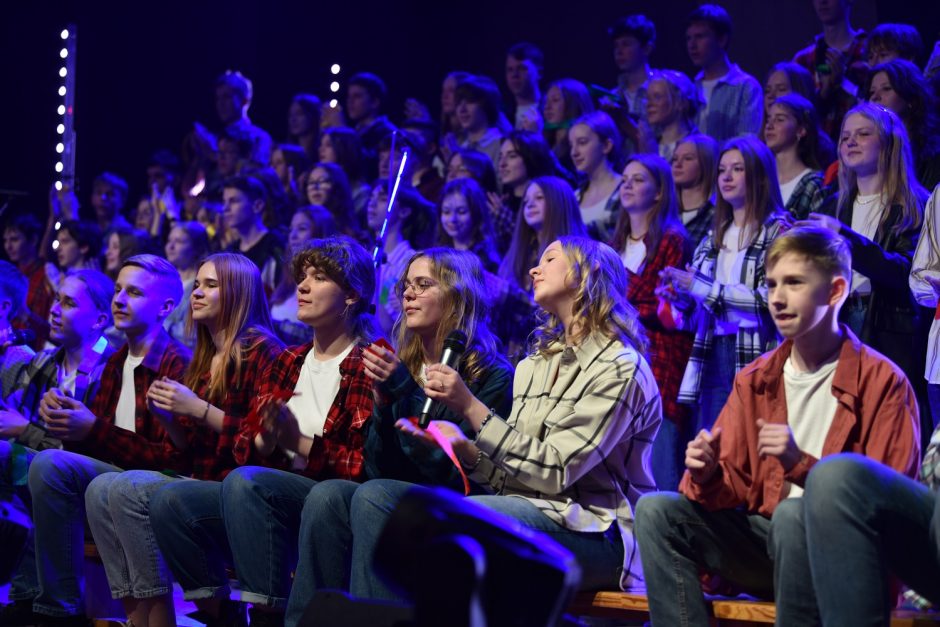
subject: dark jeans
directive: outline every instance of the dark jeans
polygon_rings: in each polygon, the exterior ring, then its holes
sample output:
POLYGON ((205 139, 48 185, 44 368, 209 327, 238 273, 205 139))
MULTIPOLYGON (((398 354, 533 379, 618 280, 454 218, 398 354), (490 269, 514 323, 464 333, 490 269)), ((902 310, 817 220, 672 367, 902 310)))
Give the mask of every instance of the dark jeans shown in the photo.
POLYGON ((670 627, 709 624, 709 617, 698 575, 700 569, 717 574, 740 590, 761 598, 775 598, 777 605, 777 625, 805 627, 819 623, 810 577, 803 519, 803 503, 798 497, 780 502, 771 519, 737 510, 722 510, 711 512, 680 494, 662 492, 644 495, 639 501, 636 510, 635 533, 639 543, 653 627, 670 627))
POLYGON ((936 604, 940 603, 940 499, 925 486, 870 459, 856 454, 841 454, 819 461, 810 474, 804 494, 807 540, 812 577, 821 616, 826 625, 879 626, 888 624, 895 599, 890 595, 888 575, 892 573, 916 591, 936 604))

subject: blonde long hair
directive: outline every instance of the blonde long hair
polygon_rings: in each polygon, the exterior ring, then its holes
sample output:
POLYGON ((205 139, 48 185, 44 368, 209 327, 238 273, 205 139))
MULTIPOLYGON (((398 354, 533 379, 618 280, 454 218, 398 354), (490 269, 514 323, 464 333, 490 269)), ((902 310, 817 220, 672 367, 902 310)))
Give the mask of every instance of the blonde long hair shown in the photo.
MULTIPOLYGON (((862 103, 849 110, 843 119, 843 128, 847 119, 852 115, 861 115, 873 123, 877 130, 881 148, 879 155, 878 170, 884 177, 880 196, 885 207, 878 225, 878 239, 885 235, 882 231, 892 206, 897 205, 901 206, 901 220, 891 228, 895 234, 920 227, 922 220, 922 210, 927 198, 927 191, 921 186, 916 177, 909 138, 902 121, 892 111, 871 103, 862 103)), ((836 216, 841 220, 843 215, 851 209, 858 194, 857 175, 843 162, 840 148, 839 153, 839 193, 836 216)), ((840 130, 840 147, 842 142, 842 134, 840 130)))
MULTIPOLYGON (((227 395, 230 383, 239 378, 245 357, 263 341, 272 341, 282 345, 271 330, 272 323, 260 271, 253 262, 241 254, 227 253, 218 253, 208 256, 199 264, 199 268, 210 261, 214 265, 219 288, 220 322, 224 327, 223 346, 217 351, 211 334, 206 325, 196 324, 196 345, 192 360, 186 372, 185 383, 191 389, 195 389, 206 372, 210 374, 207 400, 211 402, 222 401, 227 395), (213 366, 211 362, 218 351, 227 358, 213 366)), ((194 323, 191 306, 186 321, 190 333, 194 323)))
MULTIPOLYGON (((574 293, 572 318, 575 322, 572 339, 577 343, 596 333, 635 348, 645 355, 648 347, 648 342, 637 311, 627 300, 628 278, 620 256, 608 245, 583 237, 566 236, 557 239, 571 267, 566 279, 574 293)), ((545 358, 554 351, 552 344, 565 341, 565 330, 559 317, 543 311, 543 322, 533 333, 532 350, 545 358)))
MULTIPOLYGON (((430 264, 432 277, 437 281, 442 293, 443 316, 438 326, 435 341, 435 346, 441 346, 450 332, 460 330, 467 335, 467 347, 459 369, 467 382, 478 381, 488 368, 498 364, 507 364, 497 349, 497 342, 488 325, 490 306, 483 277, 483 269, 478 257, 473 253, 435 246, 411 257, 404 270, 397 286, 398 293, 402 294, 410 266, 419 259, 426 258, 430 264)), ((399 357, 415 380, 423 385, 422 366, 428 361, 420 337, 408 328, 403 314, 397 319, 393 332, 397 339, 399 357)))

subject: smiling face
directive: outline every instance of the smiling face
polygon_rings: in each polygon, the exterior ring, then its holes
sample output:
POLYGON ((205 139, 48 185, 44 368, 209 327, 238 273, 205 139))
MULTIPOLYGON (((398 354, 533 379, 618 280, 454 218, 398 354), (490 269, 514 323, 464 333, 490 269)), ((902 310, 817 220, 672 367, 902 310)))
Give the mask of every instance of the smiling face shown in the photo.
POLYGON ((861 114, 856 113, 848 116, 844 121, 840 137, 839 148, 840 159, 845 166, 850 169, 858 176, 865 176, 877 173, 882 145, 874 122, 861 114))
POLYGON ((597 133, 585 124, 576 124, 569 131, 569 140, 571 144, 570 154, 576 169, 580 172, 588 174, 592 173, 605 162, 607 155, 613 147, 609 140, 603 142, 597 133))
POLYGON ((152 330, 171 312, 175 305, 172 298, 168 297, 167 291, 161 283, 160 278, 142 268, 135 266, 126 266, 121 269, 115 284, 115 293, 112 300, 112 311, 115 327, 131 337, 140 337, 152 330))
POLYGON ((402 310, 407 328, 422 336, 432 336, 436 333, 444 315, 443 290, 433 275, 430 260, 425 257, 419 257, 410 264, 406 276, 405 289, 401 292, 402 310), (422 294, 416 294, 415 285, 422 294))
POLYGON ((633 213, 645 213, 651 210, 660 197, 656 182, 648 169, 637 161, 630 161, 623 171, 623 183, 620 187, 620 199, 622 207, 627 211, 633 213))
POLYGON ((765 143, 774 153, 778 153, 788 148, 794 147, 805 134, 805 130, 800 127, 795 116, 788 108, 782 105, 777 104, 771 106, 764 129, 765 143))
POLYGON ((198 270, 190 300, 193 321, 205 325, 214 325, 219 319, 221 315, 221 296, 217 271, 213 262, 205 262, 198 270))
POLYGON ((99 310, 90 297, 85 283, 78 278, 67 276, 60 287, 50 311, 49 319, 50 325, 49 339, 58 346, 70 349, 83 345, 100 337, 109 319, 106 312, 99 310))
POLYGON ((566 309, 570 311, 574 291, 569 276, 571 269, 571 264, 560 243, 556 240, 547 247, 540 258, 538 265, 529 271, 533 281, 533 293, 535 301, 544 309, 552 314, 557 315, 566 309))
POLYGON ((535 183, 530 183, 525 192, 522 204, 523 218, 528 225, 535 231, 541 230, 546 214, 546 200, 544 192, 539 185, 535 183))
POLYGON ((776 326, 782 336, 791 340, 799 338, 817 327, 829 311, 831 306, 837 303, 847 288, 847 279, 838 276, 830 277, 803 255, 791 252, 783 255, 771 266, 767 268, 766 282, 768 289, 768 303, 776 326))
POLYGON ((746 203, 746 170, 743 156, 739 150, 733 149, 723 153, 720 159, 718 169, 718 185, 722 198, 735 209, 743 208, 746 203))
POLYGON ((444 230, 455 242, 467 247, 470 243, 474 224, 469 206, 463 194, 453 193, 444 198, 441 205, 441 223, 444 230))
POLYGON ((352 304, 356 299, 347 294, 340 285, 333 280, 324 272, 313 266, 308 266, 304 271, 304 275, 297 288, 298 308, 297 319, 315 329, 333 324, 342 318, 348 304, 352 304))

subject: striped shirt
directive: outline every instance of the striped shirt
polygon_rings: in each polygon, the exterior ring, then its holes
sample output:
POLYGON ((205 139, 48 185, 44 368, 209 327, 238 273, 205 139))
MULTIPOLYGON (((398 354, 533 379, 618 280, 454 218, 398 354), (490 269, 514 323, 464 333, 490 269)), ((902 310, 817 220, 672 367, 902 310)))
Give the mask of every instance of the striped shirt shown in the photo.
POLYGON ((636 349, 595 334, 573 348, 556 344, 548 358, 535 354, 519 363, 515 374, 513 406, 508 419, 493 415, 478 433, 476 443, 484 455, 471 478, 501 495, 524 497, 533 503, 552 521, 574 532, 605 532, 615 523, 624 544, 624 564, 620 586, 626 591, 644 587, 637 545, 633 536, 633 509, 640 496, 655 489, 650 467, 651 446, 662 420, 660 393, 649 366, 636 349))

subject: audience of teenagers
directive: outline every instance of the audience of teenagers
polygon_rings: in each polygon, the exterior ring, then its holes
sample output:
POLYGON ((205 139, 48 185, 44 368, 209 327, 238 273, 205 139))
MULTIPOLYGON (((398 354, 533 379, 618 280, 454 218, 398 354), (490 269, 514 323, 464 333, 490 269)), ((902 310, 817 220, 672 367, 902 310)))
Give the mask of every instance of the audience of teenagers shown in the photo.
POLYGON ((900 582, 910 605, 939 603, 936 526, 940 401, 940 92, 940 43, 926 62, 924 41, 912 25, 880 23, 868 33, 852 25, 851 0, 813 0, 822 32, 792 59, 755 69, 732 44, 732 16, 717 4, 701 4, 680 22, 695 76, 656 66, 657 26, 640 13, 619 18, 608 28, 617 74, 612 89, 584 84, 545 49, 527 41, 509 45, 499 77, 450 71, 441 84, 440 113, 412 98, 396 108, 384 79, 368 71, 352 75, 343 94, 298 93, 287 103, 276 142, 248 117, 254 84, 238 71, 225 72, 212 85, 218 119, 212 130, 195 123, 178 154, 158 147, 135 178, 102 171, 79 202, 77 181, 49 191, 48 212, 0 210, 0 510, 28 513, 34 528, 0 614, 2 625, 86 626, 82 543, 95 539, 112 594, 135 627, 174 626, 173 581, 213 625, 243 625, 245 603, 255 625, 296 626, 320 589, 342 589, 360 598, 410 602, 372 564, 383 526, 407 491, 446 488, 552 538, 575 555, 584 589, 646 590, 653 625, 708 624, 703 593, 748 594, 776 602, 778 625, 879 624, 894 607, 900 582), (466 334, 466 349, 452 365, 440 364, 452 331, 466 334), (731 58, 766 77, 763 87, 731 58), (429 427, 415 419, 431 400, 429 427))

